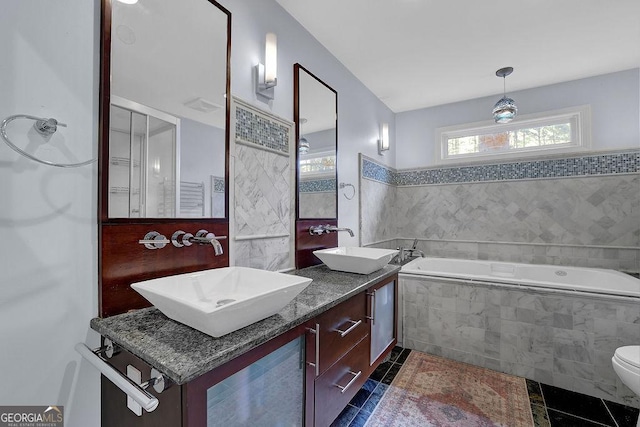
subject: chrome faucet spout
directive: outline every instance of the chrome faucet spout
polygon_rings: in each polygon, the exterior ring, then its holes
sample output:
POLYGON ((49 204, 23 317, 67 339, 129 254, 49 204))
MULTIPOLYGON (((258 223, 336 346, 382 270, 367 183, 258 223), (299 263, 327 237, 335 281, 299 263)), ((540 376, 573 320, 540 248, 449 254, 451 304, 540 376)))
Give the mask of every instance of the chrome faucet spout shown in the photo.
POLYGON ((349 228, 344 227, 340 228, 336 226, 325 226, 326 230, 329 231, 336 231, 334 232, 344 231, 348 232, 351 237, 354 237, 354 235, 353 231, 349 228))
POLYGON ((345 231, 349 233, 351 237, 355 237, 353 231, 349 228, 344 227, 340 228, 339 227, 327 224, 328 225, 311 226, 309 229, 309 233, 312 235, 318 235, 327 234, 333 232, 345 231))
POLYGON ((217 236, 213 233, 208 232, 205 230, 201 230, 196 233, 196 235, 189 238, 190 243, 207 244, 211 244, 214 250, 215 257, 224 254, 222 245, 219 240, 226 239, 226 236, 217 236))
POLYGON ((217 257, 218 256, 223 254, 223 248, 220 242, 216 239, 212 239, 210 242, 214 249, 214 253, 217 257))

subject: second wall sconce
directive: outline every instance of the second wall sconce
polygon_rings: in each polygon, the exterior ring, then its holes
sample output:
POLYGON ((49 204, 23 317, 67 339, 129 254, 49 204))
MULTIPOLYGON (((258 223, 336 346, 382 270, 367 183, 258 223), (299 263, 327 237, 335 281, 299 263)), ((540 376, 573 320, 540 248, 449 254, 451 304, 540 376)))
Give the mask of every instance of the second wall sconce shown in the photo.
POLYGON ((268 99, 274 99, 274 89, 277 84, 277 36, 273 33, 267 33, 265 43, 265 53, 264 64, 260 63, 256 66, 257 78, 256 93, 268 99))
POLYGON ((386 150, 387 152, 390 148, 389 135, 389 127, 388 123, 382 123, 381 128, 380 138, 378 141, 378 150, 380 155, 383 155, 386 150))

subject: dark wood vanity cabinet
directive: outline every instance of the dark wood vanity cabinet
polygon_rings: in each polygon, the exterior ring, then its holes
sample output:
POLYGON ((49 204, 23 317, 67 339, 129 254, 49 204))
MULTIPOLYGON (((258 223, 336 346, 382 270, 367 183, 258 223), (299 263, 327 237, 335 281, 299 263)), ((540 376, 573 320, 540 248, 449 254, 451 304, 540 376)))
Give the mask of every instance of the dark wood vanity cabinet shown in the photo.
POLYGON ((380 281, 380 282, 320 315, 308 326, 307 345, 307 366, 306 403, 307 413, 305 417, 307 426, 324 427, 330 425, 364 384, 369 376, 391 351, 397 342, 397 285, 398 275, 380 281))
MULTIPOLYGON (((202 427, 210 425, 231 425, 245 422, 234 417, 234 412, 249 418, 251 425, 298 425, 326 427, 337 417, 366 381, 369 376, 390 352, 396 343, 397 303, 397 274, 386 278, 306 322, 191 381, 181 385, 173 384, 161 393, 147 389, 161 401, 156 411, 137 416, 127 408, 127 396, 103 376, 102 381, 102 427, 135 427, 140 426, 169 427, 202 427), (273 419, 266 413, 273 408, 273 419)), ((121 350, 109 362, 121 372, 125 372, 130 364, 141 372, 143 382, 150 378, 151 366, 125 350, 121 350)))
POLYGON ((369 368, 368 358, 369 338, 369 329, 366 306, 367 301, 365 292, 361 292, 320 315, 311 323, 307 340, 307 365, 313 369, 307 369, 306 424, 310 426, 328 426, 348 403, 367 379, 369 368))

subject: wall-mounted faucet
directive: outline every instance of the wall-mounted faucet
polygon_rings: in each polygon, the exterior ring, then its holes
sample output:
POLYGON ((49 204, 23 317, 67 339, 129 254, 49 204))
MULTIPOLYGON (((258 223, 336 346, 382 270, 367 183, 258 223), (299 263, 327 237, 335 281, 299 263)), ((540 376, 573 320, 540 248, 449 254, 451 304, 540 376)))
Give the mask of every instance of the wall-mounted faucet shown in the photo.
POLYGON ((345 231, 349 233, 351 237, 355 237, 353 231, 349 228, 344 227, 342 228, 327 224, 325 225, 311 226, 309 229, 309 233, 312 235, 318 235, 327 234, 333 232, 345 231))
POLYGON ((144 244, 147 249, 161 249, 169 243, 178 248, 189 247, 195 243, 202 245, 211 244, 214 250, 214 254, 218 256, 223 254, 223 248, 219 240, 227 239, 227 236, 218 236, 205 230, 199 230, 195 235, 179 230, 174 232, 170 240, 166 239, 166 237, 157 232, 153 231, 146 234, 144 239, 138 241, 139 244, 144 244))

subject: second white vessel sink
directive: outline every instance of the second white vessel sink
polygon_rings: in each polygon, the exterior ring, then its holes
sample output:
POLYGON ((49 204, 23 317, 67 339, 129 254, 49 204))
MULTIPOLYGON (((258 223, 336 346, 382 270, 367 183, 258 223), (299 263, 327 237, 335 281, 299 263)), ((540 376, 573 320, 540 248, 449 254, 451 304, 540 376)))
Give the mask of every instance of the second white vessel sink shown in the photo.
POLYGON ((219 337, 256 322, 277 313, 311 283, 312 279, 286 274, 244 267, 226 267, 159 278, 132 284, 131 287, 144 297, 168 317, 214 337, 219 337))
POLYGON ((398 252, 398 250, 356 247, 337 247, 327 249, 317 250, 313 252, 327 267, 333 270, 363 274, 369 274, 384 267, 398 252))

